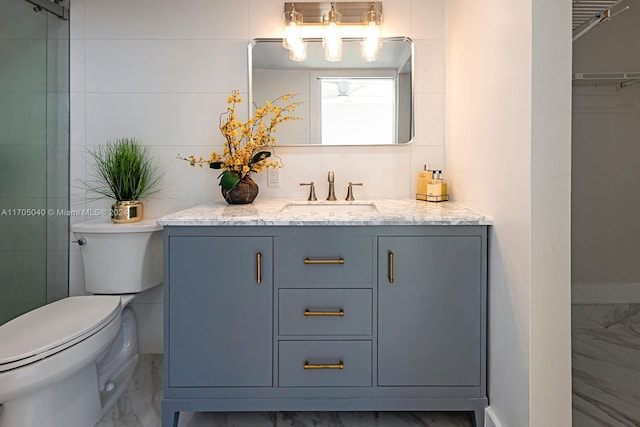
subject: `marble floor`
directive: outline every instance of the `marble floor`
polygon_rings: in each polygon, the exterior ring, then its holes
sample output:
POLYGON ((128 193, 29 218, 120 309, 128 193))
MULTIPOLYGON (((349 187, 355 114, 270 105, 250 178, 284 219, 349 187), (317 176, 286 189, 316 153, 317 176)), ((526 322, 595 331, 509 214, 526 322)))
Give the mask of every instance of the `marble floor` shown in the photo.
POLYGON ((640 304, 585 304, 572 306, 572 339, 573 425, 577 427, 606 426, 615 427, 630 426, 640 426, 640 304))
MULTIPOLYGON (((414 412, 282 412, 270 413, 181 413, 179 427, 390 427, 412 427, 416 426, 435 427, 470 427, 474 425, 472 413, 414 412)), ((114 408, 106 414, 95 427, 160 427, 160 404, 162 397, 162 355, 142 355, 136 374, 129 386, 114 408)))
MULTIPOLYGON (((608 426, 613 427, 640 426, 640 304, 586 304, 572 306, 573 420, 573 425, 577 427, 608 426)), ((261 427, 265 426, 310 427, 402 427, 407 426, 450 427, 469 427, 473 425, 472 416, 468 413, 407 412, 401 413, 377 412, 280 412, 276 413, 183 413, 180 418, 180 427, 261 427)), ((135 377, 115 407, 98 423, 97 427, 160 427, 160 404, 162 397, 162 355, 142 355, 135 377)))

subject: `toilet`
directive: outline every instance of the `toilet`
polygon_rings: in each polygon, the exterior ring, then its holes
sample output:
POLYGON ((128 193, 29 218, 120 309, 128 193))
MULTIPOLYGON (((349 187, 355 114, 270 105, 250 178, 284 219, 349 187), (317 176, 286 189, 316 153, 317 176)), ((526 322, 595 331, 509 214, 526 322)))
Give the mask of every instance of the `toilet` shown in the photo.
POLYGON ((136 319, 131 308, 127 307, 137 294, 162 283, 162 227, 152 219, 130 224, 116 224, 100 220, 71 225, 71 229, 79 244, 84 267, 86 292, 93 295, 68 297, 31 311, 0 326, 0 427, 93 427, 118 399, 127 386, 137 366, 138 356, 136 319))

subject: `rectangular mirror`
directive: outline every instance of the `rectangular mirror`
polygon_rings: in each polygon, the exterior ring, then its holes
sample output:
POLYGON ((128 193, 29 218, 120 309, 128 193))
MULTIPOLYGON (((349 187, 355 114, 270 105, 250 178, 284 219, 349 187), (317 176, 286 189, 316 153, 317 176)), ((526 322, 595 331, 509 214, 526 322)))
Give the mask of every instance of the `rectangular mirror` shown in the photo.
POLYGON ((408 37, 382 38, 383 43, 377 61, 366 62, 361 59, 361 39, 343 39, 343 60, 338 62, 325 61, 321 39, 307 39, 307 61, 297 61, 289 60, 289 51, 282 46, 282 39, 256 39, 251 41, 249 47, 249 103, 252 116, 256 104, 261 105, 288 92, 299 94, 295 100, 304 102, 294 113, 301 118, 278 128, 277 139, 279 145, 389 145, 410 143, 413 137, 414 120, 413 115, 413 43, 408 37))

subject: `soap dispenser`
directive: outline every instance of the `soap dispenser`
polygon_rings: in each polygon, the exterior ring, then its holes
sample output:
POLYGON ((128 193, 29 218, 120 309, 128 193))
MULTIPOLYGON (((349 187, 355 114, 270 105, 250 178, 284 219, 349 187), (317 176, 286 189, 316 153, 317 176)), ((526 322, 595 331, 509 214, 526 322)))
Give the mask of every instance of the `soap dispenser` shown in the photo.
POLYGON ((425 165, 423 171, 418 171, 417 175, 416 198, 418 200, 422 200, 427 201, 427 193, 428 192, 427 188, 432 176, 432 172, 429 168, 429 165, 425 165))
POLYGON ((441 170, 433 170, 427 185, 427 192, 426 199, 427 201, 436 202, 447 201, 449 200, 448 191, 447 181, 443 178, 441 170))

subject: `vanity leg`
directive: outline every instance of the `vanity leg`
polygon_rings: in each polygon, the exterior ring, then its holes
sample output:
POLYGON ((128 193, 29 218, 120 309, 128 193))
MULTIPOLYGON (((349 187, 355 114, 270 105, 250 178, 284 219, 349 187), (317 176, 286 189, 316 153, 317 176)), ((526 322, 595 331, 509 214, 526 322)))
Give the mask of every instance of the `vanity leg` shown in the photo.
POLYGON ((177 427, 180 413, 179 411, 175 411, 172 406, 167 404, 163 402, 161 412, 162 423, 162 427, 177 427))
POLYGON ((485 425, 485 419, 484 408, 482 408, 474 410, 475 426, 478 427, 484 427, 485 425))

